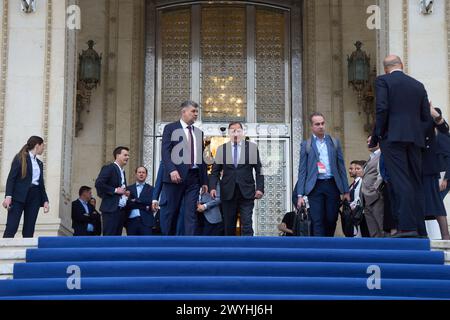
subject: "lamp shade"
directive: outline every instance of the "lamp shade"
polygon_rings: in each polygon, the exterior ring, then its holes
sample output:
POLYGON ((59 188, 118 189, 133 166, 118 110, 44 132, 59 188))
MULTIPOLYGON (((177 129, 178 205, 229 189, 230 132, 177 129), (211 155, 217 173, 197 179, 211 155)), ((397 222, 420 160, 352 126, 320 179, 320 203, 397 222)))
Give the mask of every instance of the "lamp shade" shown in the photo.
POLYGON ((87 50, 83 50, 79 57, 79 80, 86 84, 86 86, 90 87, 91 89, 96 87, 100 83, 101 77, 101 62, 102 58, 93 48, 95 42, 91 40, 87 43, 89 47, 87 50))

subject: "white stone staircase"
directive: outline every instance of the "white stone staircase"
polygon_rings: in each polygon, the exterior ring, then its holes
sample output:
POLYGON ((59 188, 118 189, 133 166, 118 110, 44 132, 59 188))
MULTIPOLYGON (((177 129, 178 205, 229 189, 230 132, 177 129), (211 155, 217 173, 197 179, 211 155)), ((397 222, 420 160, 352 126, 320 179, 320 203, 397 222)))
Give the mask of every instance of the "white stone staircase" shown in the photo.
POLYGON ((12 279, 13 273, 13 269, 14 263, 25 262, 26 254, 26 249, 31 248, 36 248, 38 244, 38 239, 36 238, 22 239, 24 238, 18 238, 14 239, 0 239, 0 280, 8 279, 12 279))

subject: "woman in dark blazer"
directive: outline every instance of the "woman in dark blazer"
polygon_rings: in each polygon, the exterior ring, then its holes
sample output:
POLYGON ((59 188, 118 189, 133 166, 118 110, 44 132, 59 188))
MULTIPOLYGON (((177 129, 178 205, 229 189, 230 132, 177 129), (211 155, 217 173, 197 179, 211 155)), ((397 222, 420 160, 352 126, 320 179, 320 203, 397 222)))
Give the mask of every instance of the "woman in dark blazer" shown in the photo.
POLYGON ((49 203, 45 188, 43 174, 43 163, 36 156, 43 154, 44 148, 44 140, 40 137, 32 136, 13 159, 10 171, 7 180, 5 196, 2 206, 8 210, 6 229, 3 238, 13 238, 17 232, 22 214, 24 212, 24 220, 22 234, 24 238, 33 238, 37 218, 40 207, 44 207, 45 214, 49 211, 49 203))
POLYGON ((439 146, 436 137, 437 132, 444 134, 449 134, 449 126, 442 118, 442 111, 438 108, 434 108, 435 112, 432 114, 434 119, 425 124, 425 131, 426 143, 422 158, 423 182, 423 190, 425 198, 425 220, 436 219, 439 225, 441 232, 442 240, 450 240, 445 207, 440 194, 440 188, 439 184, 440 176, 439 146))

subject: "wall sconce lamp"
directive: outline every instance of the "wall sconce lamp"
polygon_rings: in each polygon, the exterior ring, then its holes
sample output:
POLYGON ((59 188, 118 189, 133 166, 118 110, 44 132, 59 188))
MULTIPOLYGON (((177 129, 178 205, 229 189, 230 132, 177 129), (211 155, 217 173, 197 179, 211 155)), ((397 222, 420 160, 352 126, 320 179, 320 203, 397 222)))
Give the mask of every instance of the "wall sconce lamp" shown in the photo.
POLYGON ((28 13, 32 13, 36 11, 36 0, 21 0, 21 7, 23 12, 28 13))
POLYGON ((81 115, 84 110, 88 113, 90 112, 89 107, 91 100, 92 93, 100 83, 101 79, 101 64, 102 56, 97 53, 93 48, 95 43, 92 39, 87 42, 88 46, 88 50, 83 50, 79 57, 79 68, 77 86, 76 111, 76 116, 75 135, 77 138, 79 131, 83 129, 83 124, 81 120, 81 115))
POLYGON ((432 0, 420 0, 419 5, 420 3, 420 9, 422 14, 427 15, 431 14, 433 13, 434 1, 432 0))
POLYGON ((357 101, 359 109, 359 114, 361 114, 361 110, 366 114, 366 122, 364 128, 366 132, 370 134, 372 131, 375 120, 375 110, 374 101, 375 101, 373 84, 376 76, 376 71, 370 71, 370 58, 365 51, 361 50, 363 43, 358 40, 355 44, 356 50, 348 58, 348 80, 349 86, 351 86, 357 95, 357 101))

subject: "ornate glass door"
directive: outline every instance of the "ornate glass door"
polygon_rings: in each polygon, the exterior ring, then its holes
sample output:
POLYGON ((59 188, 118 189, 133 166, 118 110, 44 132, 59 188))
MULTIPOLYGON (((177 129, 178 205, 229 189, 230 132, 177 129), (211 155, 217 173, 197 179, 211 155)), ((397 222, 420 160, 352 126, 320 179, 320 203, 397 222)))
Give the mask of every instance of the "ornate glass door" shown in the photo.
MULTIPOLYGON (((155 40, 156 48, 155 75, 156 73, 154 128, 153 141, 155 149, 154 172, 158 169, 160 156, 159 141, 165 124, 179 119, 179 106, 182 101, 189 99, 200 102, 200 119, 196 125, 204 131, 207 137, 222 137, 230 121, 240 121, 244 123, 247 136, 259 145, 265 175, 266 193, 263 200, 257 201, 254 214, 254 226, 257 235, 278 235, 276 227, 285 213, 291 209, 290 195, 292 187, 292 150, 291 59, 291 9, 272 5, 256 4, 240 2, 216 5, 201 2, 190 5, 159 7, 155 8, 156 20, 155 40)), ((144 158, 150 154, 144 150, 144 158)))

